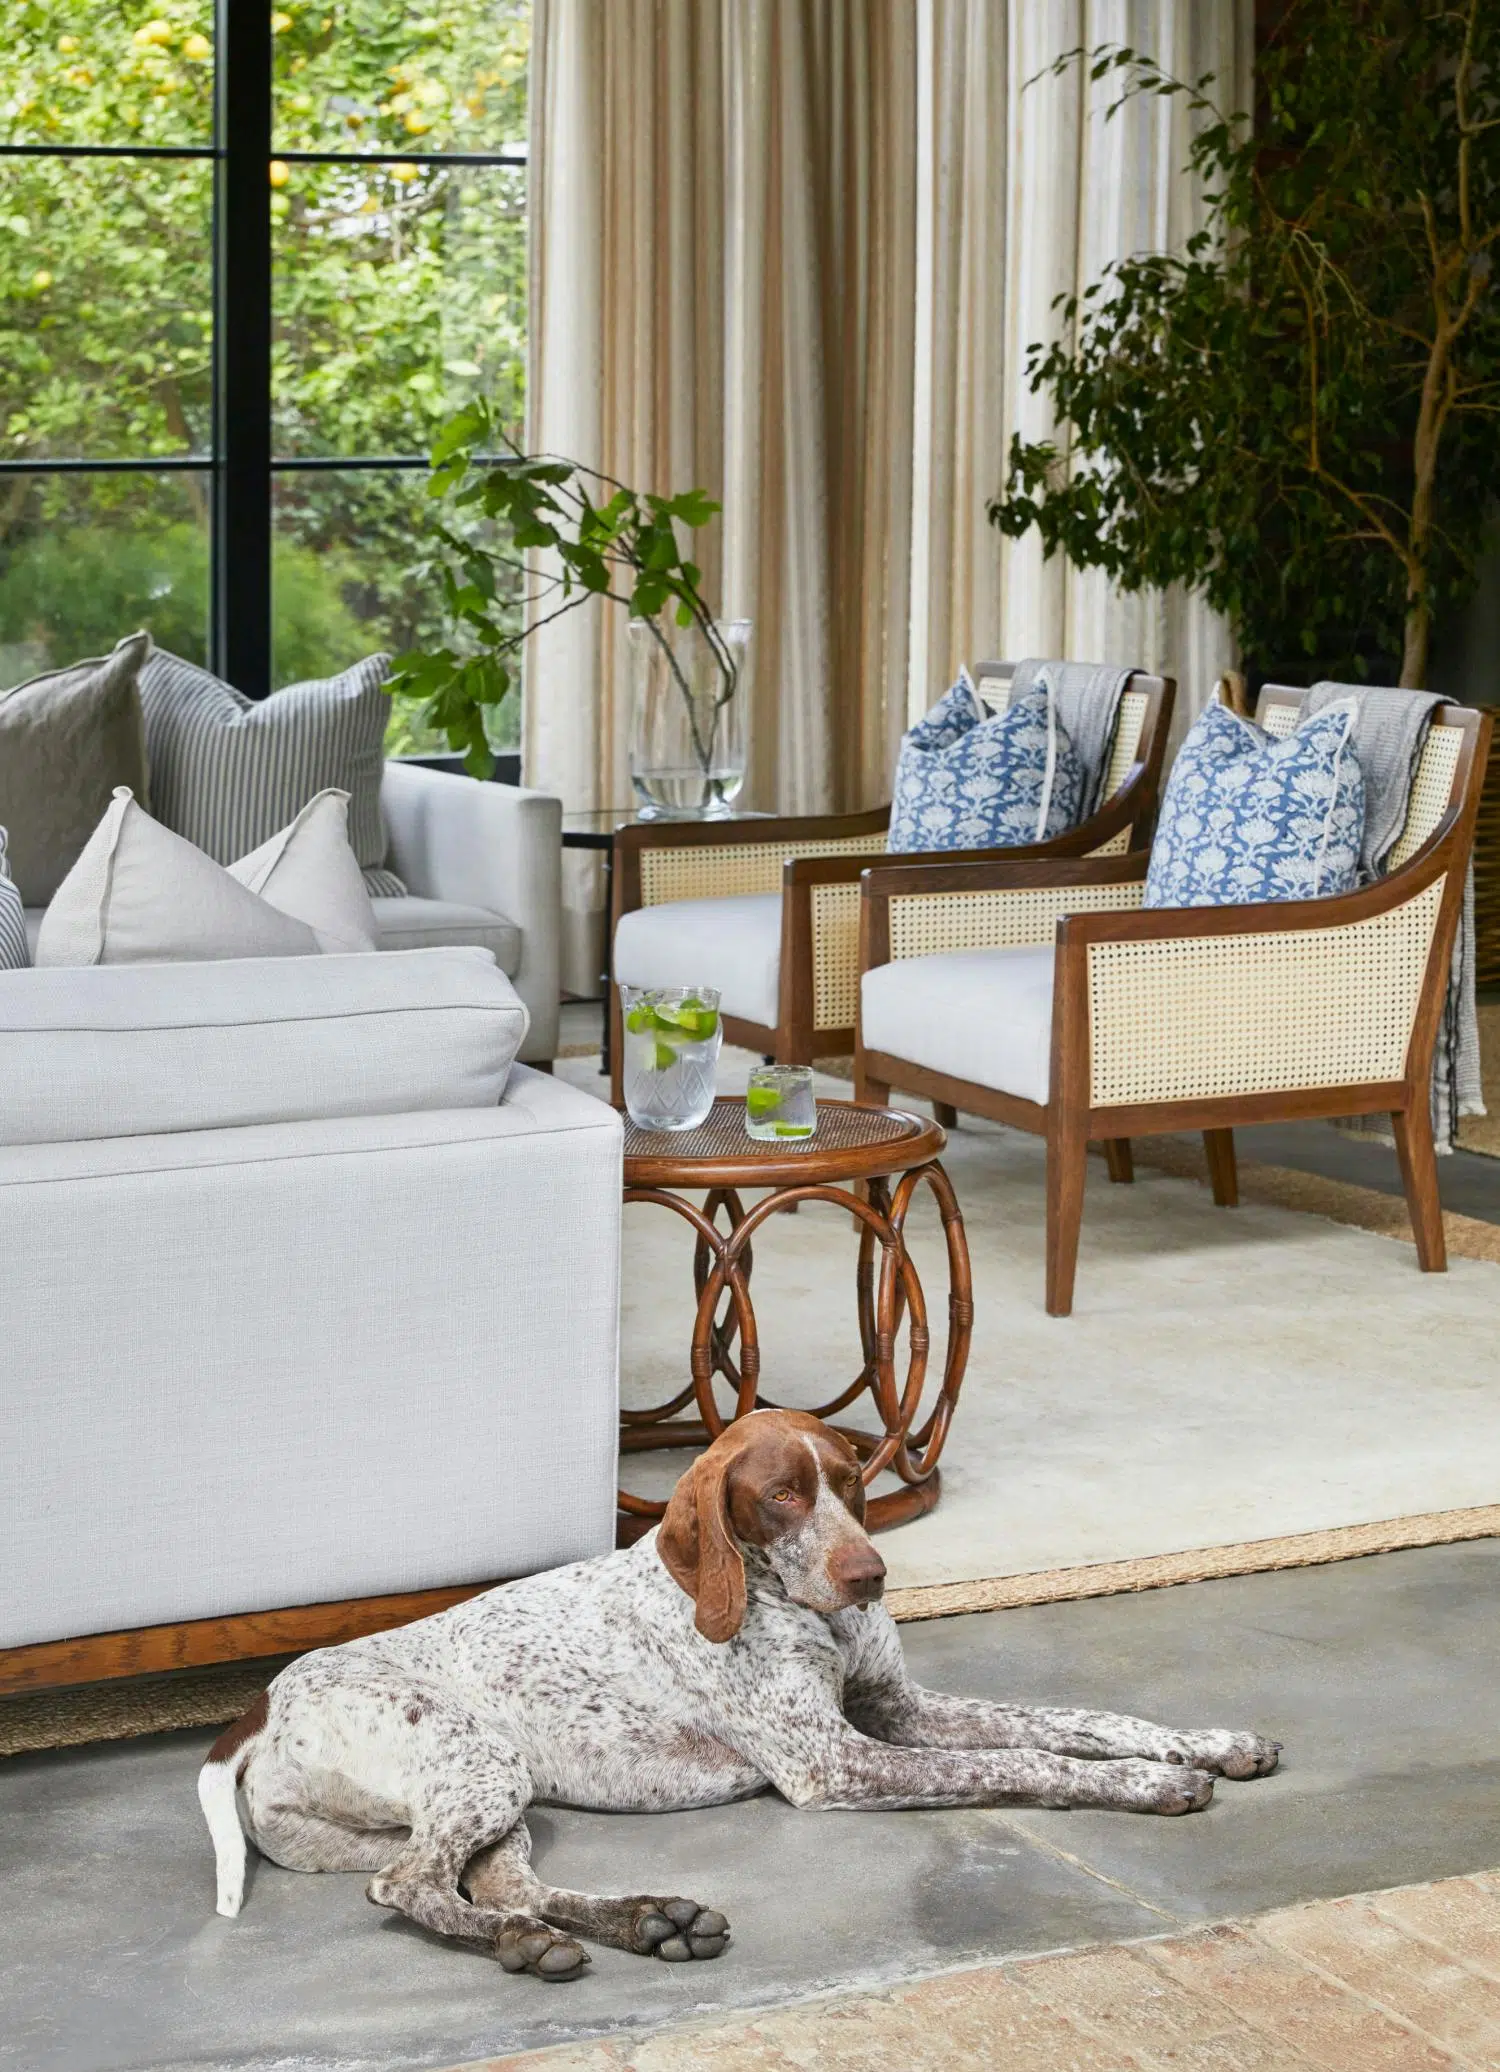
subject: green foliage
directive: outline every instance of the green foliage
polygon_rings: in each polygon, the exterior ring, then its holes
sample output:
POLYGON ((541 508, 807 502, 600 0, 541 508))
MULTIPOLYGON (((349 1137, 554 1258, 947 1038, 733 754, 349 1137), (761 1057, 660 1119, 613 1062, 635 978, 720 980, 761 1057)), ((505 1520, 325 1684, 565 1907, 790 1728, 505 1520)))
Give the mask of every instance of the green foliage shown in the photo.
POLYGON ((1493 291, 1492 252, 1500 233, 1500 8, 1477 0, 1453 8, 1424 0, 1294 0, 1258 63, 1258 123, 1223 113, 1209 97, 1210 77, 1186 85, 1127 47, 1068 52, 1053 69, 1086 62, 1092 79, 1116 78, 1121 96, 1183 96, 1199 124, 1190 162, 1207 184, 1209 225, 1180 256, 1145 254, 1115 264, 1080 296, 1063 300, 1064 336, 1029 352, 1031 386, 1048 392, 1062 440, 1012 443, 1007 484, 989 514, 1011 536, 1038 528, 1046 551, 1107 572, 1127 590, 1185 581, 1229 616, 1252 674, 1423 681, 1432 616, 1468 595, 1486 513, 1500 475, 1500 300, 1493 291))
MULTIPOLYGON (((518 427, 525 404, 525 169, 388 165, 271 163, 276 313, 273 377, 276 452, 285 457, 422 454, 458 406, 482 390, 505 423, 518 427)), ((0 160, 0 458, 150 459, 207 452, 212 339, 211 170, 205 161, 0 160)), ((411 17, 385 0, 287 0, 272 12, 277 149, 486 151, 525 141, 529 0, 457 0, 411 17)), ((40 648, 43 664, 89 650, 84 632, 103 612, 53 577, 74 553, 88 559, 93 596, 146 600, 109 638, 143 622, 187 653, 202 653, 202 618, 186 571, 191 532, 206 521, 207 475, 0 478, 0 646, 40 648)), ((212 140, 214 0, 10 0, 0 81, 0 137, 26 142, 206 145, 212 140)), ((277 475, 274 668, 278 683, 380 648, 405 649, 441 638, 444 600, 427 570, 422 475, 357 471, 277 475)), ((431 748, 408 706, 393 709, 392 745, 431 748)), ((500 737, 515 735, 515 700, 499 716, 500 737)))
MULTIPOLYGON (((699 625, 719 665, 719 707, 735 694, 738 671, 699 588, 701 570, 681 553, 675 526, 704 527, 721 507, 699 489, 668 498, 638 494, 568 458, 526 456, 508 438, 481 398, 454 415, 433 445, 429 495, 445 504, 446 516, 428 527, 453 644, 401 655, 391 685, 403 697, 422 701, 423 725, 442 732, 476 775, 488 776, 491 764, 484 714, 512 691, 511 661, 530 632, 597 596, 606 596, 653 625, 670 606, 678 626, 699 625), (529 627, 521 622, 518 585, 530 574, 536 587, 524 603, 541 611, 529 627), (497 463, 490 459, 498 443, 513 457, 497 463), (547 558, 528 567, 525 556, 538 550, 547 558)), ((657 633, 691 714, 694 702, 665 638, 657 633)))

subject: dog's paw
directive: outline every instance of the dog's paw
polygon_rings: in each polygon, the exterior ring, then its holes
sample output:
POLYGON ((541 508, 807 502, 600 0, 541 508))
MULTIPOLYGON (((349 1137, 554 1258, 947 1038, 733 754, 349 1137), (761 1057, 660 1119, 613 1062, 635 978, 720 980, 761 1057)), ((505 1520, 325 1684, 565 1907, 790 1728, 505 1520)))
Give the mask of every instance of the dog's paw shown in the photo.
POLYGON ((1178 1763, 1132 1758, 1098 1766, 1110 1772, 1110 1796, 1103 1802, 1128 1810, 1175 1816, 1201 1810, 1211 1802, 1216 1778, 1205 1770, 1178 1763))
POLYGON ((654 1955, 668 1962, 714 1959, 721 1954, 729 1939, 729 1925, 722 1913, 701 1906, 695 1900, 678 1897, 660 1898, 641 1898, 632 1923, 631 1945, 638 1954, 654 1955))
POLYGON ((522 1917, 502 1928, 495 1940, 495 1954, 504 1970, 513 1973, 527 1972, 548 1982, 566 1982, 577 1978, 590 1961, 589 1954, 579 1942, 540 1921, 522 1917))
POLYGON ((1248 1733, 1239 1733, 1226 1730, 1205 1730, 1172 1736, 1173 1746, 1166 1754, 1166 1761, 1212 1772, 1235 1781, 1243 1781, 1267 1775, 1277 1768, 1282 1744, 1248 1733))

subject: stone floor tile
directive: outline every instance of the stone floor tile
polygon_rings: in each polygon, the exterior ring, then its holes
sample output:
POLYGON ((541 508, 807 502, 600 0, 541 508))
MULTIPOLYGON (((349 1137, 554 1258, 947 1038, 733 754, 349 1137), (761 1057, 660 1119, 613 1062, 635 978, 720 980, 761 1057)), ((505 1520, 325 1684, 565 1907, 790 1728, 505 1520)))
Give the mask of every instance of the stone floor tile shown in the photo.
POLYGON ((1142 1947, 1141 1957, 1195 1992, 1213 2000, 1289 2053, 1289 2064, 1308 2065, 1330 2072, 1452 2072, 1457 2062, 1450 2053, 1418 2040, 1406 2027, 1278 1951, 1256 1941, 1238 1927, 1224 1927, 1142 1947))
POLYGON ((1135 1950, 1117 1948, 1013 1965, 1010 1974, 1054 2014, 1072 2016, 1089 2033, 1152 2072, 1287 2072, 1285 2046, 1245 2025, 1233 2010, 1191 1990, 1135 1950))
POLYGON ((1290 1909, 1259 1918, 1251 1930, 1260 1940, 1326 1972, 1379 2005, 1410 2021, 1421 2033, 1477 2064, 1500 2066, 1500 1985, 1473 1974, 1441 1951, 1417 1941, 1380 1917, 1365 1899, 1355 1898, 1290 1909))
POLYGON ((1476 1877, 1447 1879, 1427 1886, 1406 1888, 1375 1895, 1369 1904, 1384 1919, 1414 1935, 1442 1944, 1460 1959, 1500 1983, 1500 1878, 1491 1873, 1476 1877))

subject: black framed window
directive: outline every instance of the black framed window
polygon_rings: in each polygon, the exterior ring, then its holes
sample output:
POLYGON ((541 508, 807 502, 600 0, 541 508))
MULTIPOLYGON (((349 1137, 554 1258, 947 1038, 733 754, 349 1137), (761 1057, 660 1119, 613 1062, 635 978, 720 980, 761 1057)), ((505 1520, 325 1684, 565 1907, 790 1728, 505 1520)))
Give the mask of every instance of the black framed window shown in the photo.
MULTIPOLYGON (((419 535, 428 445, 442 419, 478 390, 522 420, 526 310, 526 88, 530 0, 450 0, 428 15, 386 0, 12 0, 0 111, 0 686, 103 648, 138 625, 256 697, 291 679, 335 670, 376 647, 404 648, 439 636, 440 618, 419 535)), ((406 731, 394 745, 428 746, 406 731)))

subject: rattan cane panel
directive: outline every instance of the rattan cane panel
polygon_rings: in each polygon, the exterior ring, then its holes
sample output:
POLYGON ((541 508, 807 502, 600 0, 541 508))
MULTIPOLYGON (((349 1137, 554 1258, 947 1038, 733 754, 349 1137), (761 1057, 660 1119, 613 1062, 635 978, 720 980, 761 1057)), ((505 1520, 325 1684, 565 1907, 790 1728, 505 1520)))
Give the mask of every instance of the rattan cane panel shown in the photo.
POLYGON ((1089 947, 1091 1103, 1097 1107, 1220 1097, 1395 1080, 1401 1078, 1442 895, 1442 879, 1387 915, 1331 929, 1096 944, 1089 947))
POLYGON ((1132 830, 1129 826, 1123 828, 1108 841, 1089 853, 1093 858, 1127 853, 1130 845, 1132 830))
MULTIPOLYGON (((1106 801, 1123 785, 1133 764, 1140 742, 1149 700, 1145 693, 1126 691, 1119 701, 1113 742, 1101 796, 1106 801)), ((1097 853, 1110 853, 1103 849, 1097 853)))
POLYGON ((1277 738, 1283 738, 1291 734, 1298 724, 1301 716, 1298 707, 1278 703, 1268 707, 1260 723, 1264 731, 1277 738))
POLYGON ((775 892, 781 890, 783 862, 789 858, 885 854, 886 834, 880 830, 855 836, 806 841, 667 846, 641 851, 642 904, 648 906, 677 900, 775 892))
POLYGON ((1465 732, 1457 726, 1433 725, 1428 732, 1408 801, 1408 813, 1402 833, 1390 853, 1387 872, 1401 868, 1432 834, 1451 803, 1455 774, 1465 732))
POLYGON ((859 987, 859 927, 861 888, 857 882, 812 886, 814 1025, 815 1029, 845 1029, 856 1023, 859 987))
POLYGON ((1128 910, 1140 907, 1145 886, 1139 881, 1129 883, 902 895, 890 899, 890 952, 892 961, 955 950, 1047 944, 1054 941, 1057 920, 1071 913, 1101 909, 1128 910))

